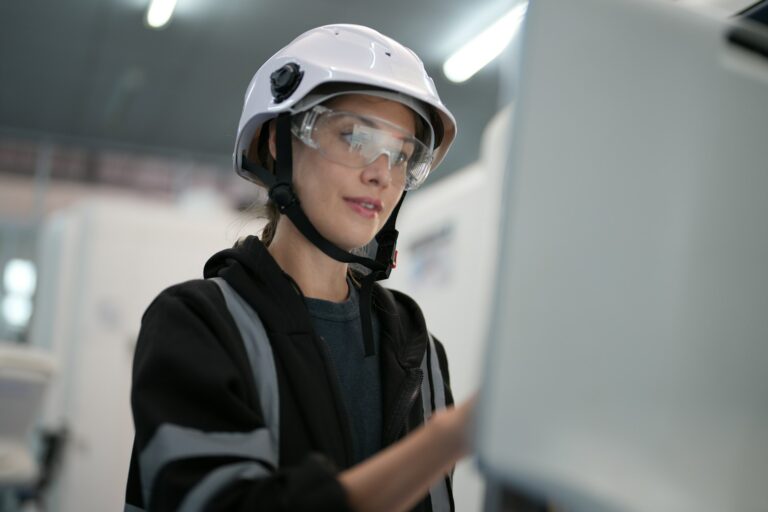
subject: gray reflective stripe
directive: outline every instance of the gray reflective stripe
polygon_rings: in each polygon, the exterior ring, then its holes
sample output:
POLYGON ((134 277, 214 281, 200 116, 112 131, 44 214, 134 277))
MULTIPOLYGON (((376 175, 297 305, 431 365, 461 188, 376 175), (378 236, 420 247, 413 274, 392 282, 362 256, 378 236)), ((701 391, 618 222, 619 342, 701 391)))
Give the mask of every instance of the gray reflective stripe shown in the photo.
MULTIPOLYGON (((424 421, 426 423, 432 415, 431 394, 428 363, 429 365, 428 354, 429 351, 425 350, 425 353, 421 363, 421 369, 423 377, 421 387, 422 405, 423 409, 424 421)), ((430 351, 431 349, 431 336, 430 338, 430 351)))
POLYGON ((254 458, 275 466, 277 461, 274 456, 269 433, 264 427, 248 433, 206 432, 170 424, 163 424, 158 429, 139 457, 144 503, 149 503, 152 486, 159 471, 170 462, 193 457, 206 456, 233 456, 254 458))
MULTIPOLYGON (((421 366, 424 377, 422 381, 422 401, 425 424, 433 414, 432 406, 432 388, 434 391, 435 411, 446 407, 444 383, 435 345, 431 335, 428 336, 429 349, 425 353, 421 366), (431 381, 432 385, 430 388, 430 369, 431 371, 431 381)), ((447 475, 429 489, 433 512, 447 512, 451 511, 450 501, 446 479, 451 477, 447 475)))
POLYGON ((432 389, 434 389, 434 396, 435 410, 444 409, 446 404, 444 381, 440 367, 435 344, 431 335, 429 335, 429 350, 425 351, 425 355, 420 366, 424 376, 422 383, 422 398, 425 422, 432 416, 432 389), (428 378, 431 370, 432 380, 428 378), (427 358, 429 354, 429 361, 427 358))
POLYGON ((222 291, 227 307, 239 330, 245 346, 258 394, 265 424, 269 431, 272 439, 274 466, 279 459, 279 400, 277 376, 274 359, 270 343, 263 325, 256 311, 222 278, 216 277, 211 279, 219 286, 222 291))
POLYGON ((446 406, 446 402, 444 385, 444 381, 440 367, 436 348, 432 336, 429 335, 430 350, 431 358, 430 365, 431 363, 432 374, 435 382, 433 383, 435 408, 438 409, 444 409, 446 406))
POLYGON ((269 476, 270 472, 262 466, 257 463, 249 462, 232 464, 220 467, 210 473, 193 488, 186 496, 182 502, 178 510, 181 512, 196 512, 204 509, 205 505, 221 491, 232 483, 238 480, 252 480, 269 476))
POLYGON ((124 508, 124 512, 145 512, 145 510, 130 504, 125 503, 124 508))

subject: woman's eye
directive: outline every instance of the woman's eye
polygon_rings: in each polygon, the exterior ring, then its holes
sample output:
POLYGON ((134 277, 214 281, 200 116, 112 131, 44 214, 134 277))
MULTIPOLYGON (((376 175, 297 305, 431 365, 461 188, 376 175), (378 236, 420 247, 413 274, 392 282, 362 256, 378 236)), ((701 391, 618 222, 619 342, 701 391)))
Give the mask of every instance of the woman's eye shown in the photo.
POLYGON ((408 162, 414 157, 414 153, 413 148, 407 148, 400 152, 400 157, 404 163, 408 162))
POLYGON ((349 132, 343 132, 339 134, 339 139, 342 143, 346 145, 350 151, 359 150, 361 147, 361 143, 358 137, 356 137, 353 133, 349 132))

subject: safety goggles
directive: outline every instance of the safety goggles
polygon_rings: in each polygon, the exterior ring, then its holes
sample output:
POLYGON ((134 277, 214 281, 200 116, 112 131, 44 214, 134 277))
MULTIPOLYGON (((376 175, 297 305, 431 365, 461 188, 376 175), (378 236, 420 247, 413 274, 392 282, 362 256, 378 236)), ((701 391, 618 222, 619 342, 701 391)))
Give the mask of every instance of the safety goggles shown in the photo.
POLYGON ((384 154, 394 184, 408 190, 413 190, 423 183, 429 172, 433 157, 432 149, 401 127, 380 118, 341 111, 334 111, 319 104, 308 111, 293 117, 291 132, 305 144, 317 150, 330 161, 352 168, 363 168, 372 164, 384 154))

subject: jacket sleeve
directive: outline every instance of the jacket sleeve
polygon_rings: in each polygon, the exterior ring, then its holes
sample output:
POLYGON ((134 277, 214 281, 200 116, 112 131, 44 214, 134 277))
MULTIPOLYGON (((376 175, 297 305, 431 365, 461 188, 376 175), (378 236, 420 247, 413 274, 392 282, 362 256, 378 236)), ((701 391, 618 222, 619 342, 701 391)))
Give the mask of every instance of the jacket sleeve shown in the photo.
POLYGON ((134 449, 129 480, 127 504, 140 510, 163 511, 228 510, 349 511, 344 490, 336 477, 336 469, 328 459, 319 454, 312 454, 295 467, 278 467, 277 450, 265 425, 252 382, 242 368, 247 362, 243 348, 223 340, 239 339, 232 323, 213 298, 187 293, 176 287, 162 293, 145 312, 135 354, 131 398, 135 427, 134 449))

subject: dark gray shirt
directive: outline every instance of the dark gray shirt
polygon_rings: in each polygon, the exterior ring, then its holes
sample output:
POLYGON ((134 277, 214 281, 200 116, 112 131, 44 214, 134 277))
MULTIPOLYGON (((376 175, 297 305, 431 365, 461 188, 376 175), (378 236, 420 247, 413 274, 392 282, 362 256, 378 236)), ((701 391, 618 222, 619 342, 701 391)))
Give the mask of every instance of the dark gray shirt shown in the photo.
POLYGON ((359 293, 355 286, 350 283, 350 295, 345 302, 339 303, 309 298, 305 299, 315 330, 327 346, 339 380, 340 387, 347 412, 350 419, 353 440, 355 464, 369 457, 381 449, 382 441, 382 404, 379 362, 379 326, 374 313, 373 331, 376 356, 365 358, 359 308, 359 293))

